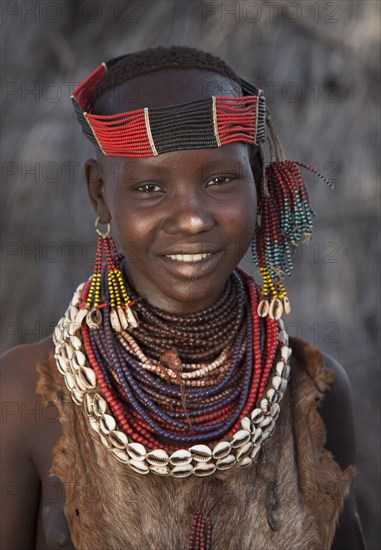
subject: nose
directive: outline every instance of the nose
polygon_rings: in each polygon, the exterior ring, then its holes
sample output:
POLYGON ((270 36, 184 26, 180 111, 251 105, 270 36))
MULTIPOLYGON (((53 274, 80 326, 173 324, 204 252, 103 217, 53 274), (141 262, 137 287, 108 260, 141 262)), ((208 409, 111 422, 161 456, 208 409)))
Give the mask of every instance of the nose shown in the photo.
POLYGON ((209 231, 216 225, 216 221, 208 205, 208 200, 202 193, 192 191, 188 189, 173 195, 172 200, 166 204, 167 208, 165 220, 163 226, 163 230, 169 234, 196 234, 209 231))

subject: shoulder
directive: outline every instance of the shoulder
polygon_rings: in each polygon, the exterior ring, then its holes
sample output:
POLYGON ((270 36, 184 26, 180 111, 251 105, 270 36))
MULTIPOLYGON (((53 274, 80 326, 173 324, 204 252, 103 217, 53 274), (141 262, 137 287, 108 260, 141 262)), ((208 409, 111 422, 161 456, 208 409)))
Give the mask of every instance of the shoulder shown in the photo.
POLYGON ((17 346, 9 350, 1 356, 0 370, 1 388, 2 416, 3 425, 12 430, 17 430, 18 433, 25 432, 26 440, 33 436, 32 426, 40 422, 41 400, 36 390, 39 376, 37 365, 47 361, 54 348, 51 339, 47 338, 37 343, 17 346))
POLYGON ((336 461, 343 470, 348 466, 355 463, 355 433, 351 385, 347 374, 343 366, 331 356, 306 341, 296 338, 290 338, 290 344, 295 362, 293 366, 298 367, 297 372, 302 373, 302 377, 297 376, 299 393, 302 405, 307 400, 314 399, 325 426, 326 436, 326 442, 325 446, 333 455, 336 461))
POLYGON ((331 451, 341 468, 344 469, 348 466, 355 463, 355 431, 353 407, 352 392, 351 385, 347 374, 343 366, 327 353, 321 352, 323 357, 325 367, 333 372, 335 378, 330 388, 330 391, 326 392, 321 404, 320 412, 326 427, 327 437, 326 448, 331 451))
POLYGON ((33 389, 33 384, 37 379, 37 365, 48 360, 50 355, 54 351, 54 347, 51 338, 46 338, 34 344, 20 345, 13 348, 4 353, 1 357, 0 373, 2 381, 2 387, 7 393, 22 395, 29 394, 33 389))
MULTIPOLYGON (((320 412, 326 427, 327 436, 326 447, 332 454, 343 471, 349 466, 355 464, 356 454, 355 426, 352 399, 352 391, 350 382, 344 367, 328 354, 322 352, 325 366, 335 374, 335 380, 330 390, 323 399, 320 412)), ((367 550, 359 516, 357 510, 354 484, 352 483, 351 491, 345 500, 343 509, 341 513, 332 546, 332 550, 367 550)))

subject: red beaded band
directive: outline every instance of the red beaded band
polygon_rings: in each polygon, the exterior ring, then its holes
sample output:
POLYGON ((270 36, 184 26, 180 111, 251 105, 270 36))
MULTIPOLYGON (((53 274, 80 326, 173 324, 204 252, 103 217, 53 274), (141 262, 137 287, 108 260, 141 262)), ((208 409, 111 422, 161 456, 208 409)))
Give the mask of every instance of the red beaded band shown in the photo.
POLYGON ((239 97, 229 97, 215 96, 197 101, 155 109, 142 108, 112 115, 99 115, 91 112, 94 93, 107 69, 107 65, 103 63, 82 83, 75 89, 71 97, 78 120, 86 137, 99 147, 105 156, 132 157, 149 157, 168 152, 178 150, 219 147, 234 142, 242 142, 252 144, 262 143, 265 139, 265 99, 262 91, 253 87, 250 91, 258 94, 239 97))

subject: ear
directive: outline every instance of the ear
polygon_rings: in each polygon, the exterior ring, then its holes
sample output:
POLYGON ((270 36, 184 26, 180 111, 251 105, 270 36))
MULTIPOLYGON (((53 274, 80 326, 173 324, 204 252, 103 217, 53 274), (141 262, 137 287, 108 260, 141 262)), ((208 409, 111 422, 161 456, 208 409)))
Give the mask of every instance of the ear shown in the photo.
POLYGON ((107 200, 105 190, 105 183, 103 171, 99 163, 93 159, 88 159, 84 165, 84 176, 90 201, 96 214, 100 217, 100 223, 103 224, 110 222, 111 216, 107 203, 107 200))

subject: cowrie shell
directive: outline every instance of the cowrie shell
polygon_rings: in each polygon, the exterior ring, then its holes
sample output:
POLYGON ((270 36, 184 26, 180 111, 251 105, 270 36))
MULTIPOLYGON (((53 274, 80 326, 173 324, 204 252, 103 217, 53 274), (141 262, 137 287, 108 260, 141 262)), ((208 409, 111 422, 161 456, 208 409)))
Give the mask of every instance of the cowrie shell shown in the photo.
POLYGON ((216 466, 218 470, 225 470, 229 469, 235 465, 236 463, 236 457, 231 454, 226 457, 217 461, 216 466))
POLYGON ((282 382, 282 378, 279 376, 275 376, 272 378, 272 382, 271 382, 274 389, 277 390, 280 388, 282 382))
POLYGON ((185 465, 180 465, 173 468, 171 473, 173 477, 178 478, 183 478, 187 477, 192 474, 193 470, 193 466, 189 464, 183 464, 185 465))
POLYGON ((61 356, 57 356, 56 359, 57 369, 59 370, 60 374, 64 375, 68 372, 69 368, 69 362, 61 356))
POLYGON ((97 329, 101 326, 102 322, 102 315, 101 311, 97 308, 96 309, 95 307, 90 310, 86 316, 86 323, 90 329, 97 329))
POLYGON ((93 396, 90 394, 85 394, 84 404, 85 410, 85 411, 88 415, 92 415, 94 412, 93 404, 94 400, 93 396))
POLYGON ((278 393, 274 388, 270 388, 266 393, 266 397, 271 403, 275 403, 277 402, 279 398, 279 394, 278 393))
POLYGON ((238 449, 236 456, 237 460, 243 459, 244 458, 249 455, 251 451, 253 446, 252 442, 249 441, 248 443, 238 449))
POLYGON ((192 454, 188 450, 184 450, 180 449, 176 451, 170 456, 170 463, 175 466, 179 465, 183 465, 184 466, 189 464, 192 460, 192 454))
POLYGON ((121 449, 112 449, 111 451, 112 453, 119 462, 126 464, 130 462, 130 458, 126 451, 125 451, 121 449))
POLYGON ((280 405, 277 403, 275 403, 271 405, 271 411, 270 409, 271 416, 275 419, 279 416, 280 410, 280 405))
POLYGON ((263 434, 262 433, 262 429, 258 427, 255 431, 252 437, 252 442, 254 445, 258 445, 261 443, 263 434))
POLYGON ((290 373, 290 366, 287 364, 286 364, 283 371, 282 376, 284 379, 288 380, 290 373))
POLYGON ((115 447, 119 449, 125 449, 128 443, 128 439, 124 432, 117 430, 113 430, 115 431, 110 432, 109 437, 111 444, 115 447))
POLYGON ((82 351, 78 350, 75 352, 75 356, 77 361, 80 366, 84 366, 86 363, 86 357, 82 351))
POLYGON ((167 476, 171 474, 170 469, 166 466, 151 466, 150 468, 150 472, 160 476, 167 476))
POLYGON ((282 346, 281 350, 281 354, 282 360, 287 363, 291 355, 292 351, 288 346, 282 346))
POLYGON ((89 389, 93 389, 96 387, 97 383, 96 375, 94 371, 89 367, 86 367, 82 366, 79 371, 78 376, 81 380, 87 387, 89 389))
POLYGON ((270 404, 268 400, 265 398, 261 400, 260 405, 261 410, 265 413, 268 413, 270 408, 270 404))
POLYGON ((259 425, 259 429, 260 428, 262 429, 271 424, 272 420, 273 422, 272 416, 266 416, 259 425))
POLYGON ((119 308, 116 310, 119 320, 122 330, 125 330, 128 326, 128 320, 126 315, 123 309, 121 308, 119 308))
POLYGON ((255 408, 251 413, 251 420, 256 424, 261 421, 263 416, 263 412, 262 409, 258 408, 255 408))
POLYGON ((73 305, 70 305, 68 309, 68 315, 71 321, 73 321, 76 317, 78 313, 78 308, 73 305))
POLYGON ((289 339, 287 334, 285 330, 283 329, 284 330, 280 330, 278 336, 279 341, 285 345, 288 345, 289 339))
POLYGON ((265 317, 268 315, 270 306, 269 302, 266 300, 261 300, 258 306, 257 311, 257 312, 260 317, 265 317))
POLYGON ((142 461, 132 460, 129 463, 129 467, 130 465, 131 469, 138 473, 143 474, 148 474, 149 470, 149 469, 148 465, 144 462, 142 461))
POLYGON ((291 306, 290 301, 288 297, 284 297, 282 301, 283 301, 283 305, 284 313, 286 314, 290 314, 291 312, 291 306))
POLYGON ((119 332, 122 330, 122 329, 118 314, 114 308, 112 308, 110 312, 110 322, 112 327, 114 331, 119 332))
MULTIPOLYGON (((73 346, 67 343, 66 343, 64 347, 65 353, 66 353, 66 357, 70 360, 74 357, 75 351, 73 346)), ((74 338, 78 338, 76 337, 71 337, 74 338)))
POLYGON ((102 433, 108 434, 116 428, 116 422, 114 418, 110 415, 108 414, 104 414, 100 419, 99 423, 100 427, 100 429, 104 432, 102 433))
POLYGON ((192 458, 198 462, 204 462, 209 461, 212 457, 212 452, 210 448, 208 446, 204 445, 193 445, 189 450, 192 454, 192 458))
POLYGON ((234 434, 231 442, 231 446, 234 448, 238 448, 246 444, 250 439, 250 431, 246 430, 240 430, 234 434))
POLYGON ((195 466, 192 473, 198 477, 202 477, 210 475, 214 473, 216 469, 216 466, 212 463, 209 462, 205 463, 200 463, 195 466))
POLYGON ((216 459, 221 459, 225 457, 230 453, 231 449, 231 444, 228 442, 221 441, 223 442, 220 442, 214 447, 213 452, 213 457, 216 459))
POLYGON ((240 461, 239 462, 239 466, 242 468, 248 467, 248 466, 252 465, 253 461, 251 457, 250 457, 247 456, 240 461))
POLYGON ((86 308, 82 308, 81 310, 80 308, 74 320, 75 324, 79 325, 78 328, 82 325, 83 321, 86 317, 89 312, 90 311, 86 308))
POLYGON ((73 389, 72 392, 71 396, 73 400, 76 405, 81 405, 83 401, 84 393, 81 391, 77 389, 73 389))
POLYGON ((131 309, 130 307, 126 307, 126 314, 128 322, 133 328, 137 328, 138 326, 138 320, 135 314, 131 309))
POLYGON ((250 432, 252 428, 251 421, 248 417, 244 417, 241 421, 241 427, 242 429, 250 432))
POLYGON ((271 301, 268 313, 271 319, 276 320, 277 320, 282 316, 283 312, 283 305, 281 301, 282 300, 276 299, 275 300, 271 300, 271 301))
POLYGON ((64 376, 64 380, 66 385, 70 392, 71 391, 76 387, 76 381, 74 376, 70 372, 66 372, 64 376))
POLYGON ((159 449, 148 452, 146 456, 146 459, 148 463, 154 466, 166 466, 169 462, 169 457, 166 451, 162 450, 163 449, 159 449))
POLYGON ((278 361, 276 365, 276 373, 278 376, 282 376, 283 370, 284 372, 285 363, 282 361, 278 361))
POLYGON ((136 442, 133 442, 128 444, 127 450, 128 454, 129 454, 133 461, 142 461, 145 459, 146 455, 146 451, 145 447, 141 444, 136 442))
POLYGON ((93 407, 94 413, 95 415, 100 417, 104 415, 107 409, 107 403, 105 399, 99 394, 95 394, 94 396, 93 403, 93 407))
POLYGON ((255 446, 254 445, 253 450, 250 456, 252 460, 255 460, 259 454, 261 449, 261 446, 255 446))
POLYGON ((89 422, 92 429, 97 433, 98 433, 100 428, 99 427, 99 422, 95 417, 91 416, 89 418, 89 422))

